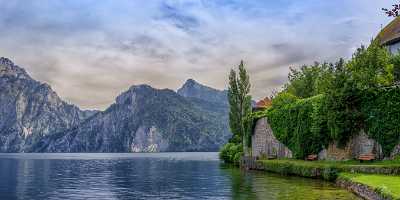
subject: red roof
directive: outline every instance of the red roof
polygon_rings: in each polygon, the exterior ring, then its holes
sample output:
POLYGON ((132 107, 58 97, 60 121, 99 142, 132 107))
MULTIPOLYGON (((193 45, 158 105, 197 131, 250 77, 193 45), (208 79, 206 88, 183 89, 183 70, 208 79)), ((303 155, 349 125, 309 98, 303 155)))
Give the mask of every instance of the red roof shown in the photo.
POLYGON ((256 103, 255 108, 266 108, 270 107, 272 103, 271 99, 270 99, 267 97, 265 97, 265 98, 261 100, 256 103))

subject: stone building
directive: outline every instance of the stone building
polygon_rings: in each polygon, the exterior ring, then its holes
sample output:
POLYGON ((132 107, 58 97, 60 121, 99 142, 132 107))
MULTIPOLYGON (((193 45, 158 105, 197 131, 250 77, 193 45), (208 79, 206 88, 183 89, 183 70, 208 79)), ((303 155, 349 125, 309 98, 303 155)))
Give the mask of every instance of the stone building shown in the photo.
POLYGON ((252 138, 252 156, 260 158, 292 158, 292 152, 283 144, 276 139, 266 117, 257 120, 253 133, 252 138))

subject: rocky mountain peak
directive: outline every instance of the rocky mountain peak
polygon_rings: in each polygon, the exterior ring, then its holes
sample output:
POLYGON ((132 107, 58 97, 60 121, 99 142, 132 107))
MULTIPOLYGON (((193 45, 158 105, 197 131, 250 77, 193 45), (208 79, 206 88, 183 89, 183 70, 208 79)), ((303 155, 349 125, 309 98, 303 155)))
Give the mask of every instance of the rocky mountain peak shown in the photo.
POLYGON ((220 103, 225 104, 227 104, 227 91, 225 90, 221 91, 201 84, 192 79, 188 79, 183 85, 180 89, 177 90, 177 93, 182 96, 190 98, 195 98, 207 101, 220 103))
POLYGON ((4 57, 0 57, 0 77, 6 76, 10 76, 18 78, 28 79, 32 79, 31 78, 26 72, 24 69, 16 65, 9 59, 4 57))
POLYGON ((141 84, 139 85, 135 85, 131 86, 128 90, 122 93, 118 96, 117 95, 116 102, 118 104, 134 104, 136 99, 136 96, 139 95, 143 95, 155 89, 150 86, 145 84, 141 84))
POLYGON ((14 64, 10 59, 4 57, 0 57, 0 65, 11 66, 15 65, 14 64))
POLYGON ((190 79, 187 79, 184 85, 188 86, 201 85, 193 79, 192 78, 188 78, 190 79))
POLYGON ((145 84, 141 84, 139 85, 132 85, 129 89, 129 91, 135 91, 148 90, 155 89, 153 88, 149 85, 145 84))
POLYGON ((177 95, 175 91, 168 89, 158 89, 146 84, 141 84, 139 85, 134 85, 132 86, 126 91, 117 96, 116 101, 117 104, 128 104, 133 105, 138 103, 137 100, 146 101, 146 99, 151 98, 157 96, 161 96, 166 94, 169 95, 175 95, 179 97, 181 96, 177 95))

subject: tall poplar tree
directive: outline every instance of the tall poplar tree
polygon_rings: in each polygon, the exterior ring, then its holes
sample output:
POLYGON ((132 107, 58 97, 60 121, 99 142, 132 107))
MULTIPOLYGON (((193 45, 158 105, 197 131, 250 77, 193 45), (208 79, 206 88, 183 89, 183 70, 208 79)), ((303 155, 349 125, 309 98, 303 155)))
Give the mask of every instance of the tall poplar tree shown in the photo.
POLYGON ((238 76, 236 71, 232 69, 229 76, 229 82, 228 97, 230 106, 229 121, 231 132, 234 134, 230 142, 237 144, 241 143, 245 146, 250 146, 250 129, 249 124, 245 122, 246 118, 251 112, 251 96, 249 95, 250 91, 250 79, 246 69, 245 69, 243 61, 241 61, 239 67, 238 76))

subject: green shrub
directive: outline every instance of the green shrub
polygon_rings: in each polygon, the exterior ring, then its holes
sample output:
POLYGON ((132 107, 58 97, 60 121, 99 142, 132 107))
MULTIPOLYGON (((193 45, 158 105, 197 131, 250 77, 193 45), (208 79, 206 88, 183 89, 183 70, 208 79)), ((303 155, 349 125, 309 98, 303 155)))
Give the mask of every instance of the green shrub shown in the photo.
POLYGON ((219 153, 219 155, 220 159, 224 161, 225 163, 238 164, 243 153, 243 151, 242 144, 226 143, 221 149, 219 153))

